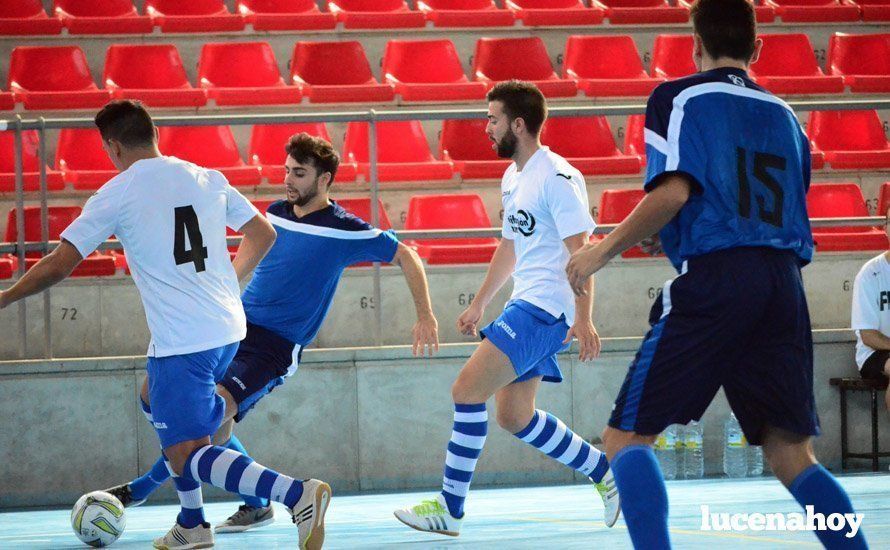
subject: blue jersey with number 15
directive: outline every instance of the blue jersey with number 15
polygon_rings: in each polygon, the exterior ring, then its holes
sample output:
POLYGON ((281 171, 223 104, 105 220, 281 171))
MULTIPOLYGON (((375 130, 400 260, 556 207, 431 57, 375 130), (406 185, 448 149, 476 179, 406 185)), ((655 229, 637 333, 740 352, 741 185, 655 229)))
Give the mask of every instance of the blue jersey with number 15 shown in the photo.
POLYGON ((804 265, 812 259, 814 245, 806 208, 806 194, 810 181, 810 159, 809 144, 794 113, 788 105, 751 81, 744 70, 720 68, 660 85, 648 100, 645 125, 647 162, 646 191, 650 191, 672 174, 683 174, 694 184, 690 197, 677 216, 659 233, 666 254, 677 269, 689 258, 726 248, 763 246, 795 251, 804 265))

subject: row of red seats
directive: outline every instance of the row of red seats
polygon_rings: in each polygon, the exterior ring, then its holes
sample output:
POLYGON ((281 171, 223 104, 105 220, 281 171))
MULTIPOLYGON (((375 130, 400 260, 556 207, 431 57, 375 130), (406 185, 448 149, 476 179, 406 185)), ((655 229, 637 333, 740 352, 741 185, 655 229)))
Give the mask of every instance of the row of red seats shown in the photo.
MULTIPOLYGON (((378 181, 439 181, 452 179, 456 171, 464 180, 500 178, 510 161, 498 158, 486 133, 484 119, 443 120, 437 155, 433 155, 421 123, 417 121, 378 122, 378 181)), ((304 131, 331 141, 324 123, 258 125, 253 127, 248 147, 247 164, 242 158, 231 130, 226 126, 162 127, 159 148, 163 153, 221 170, 234 186, 253 186, 265 181, 275 184, 283 180, 283 145, 292 134, 304 131)), ((642 114, 628 118, 623 153, 616 144, 608 120, 602 116, 550 118, 543 126, 541 141, 565 157, 586 176, 639 174, 645 163, 642 114)), ((832 111, 810 113, 808 125, 814 170, 823 169, 826 162, 834 169, 872 170, 890 167, 890 145, 876 111, 832 111)), ((62 190, 68 181, 78 190, 95 190, 117 173, 102 147, 98 131, 93 129, 65 129, 60 131, 56 148, 55 169, 47 169, 48 190, 62 190)), ((370 180, 367 124, 355 122, 347 125, 341 164, 336 178, 339 183, 353 182, 360 173, 365 182, 370 180)), ((39 167, 37 133, 27 130, 23 135, 23 181, 26 192, 39 190, 39 167)), ((0 193, 15 190, 14 132, 0 132, 0 193)))
MULTIPOLYGON (((489 228, 492 222, 481 198, 475 194, 413 196, 410 200, 405 225, 405 230, 489 228)), ((409 239, 404 242, 418 250, 419 255, 430 264, 483 263, 490 261, 498 242, 496 238, 455 238, 451 239, 409 239)), ((860 187, 853 183, 813 184, 807 196, 807 208, 811 218, 865 217, 869 215, 860 187)), ((877 227, 818 227, 813 230, 818 252, 843 251, 884 250, 890 246, 885 231, 877 227)), ((605 190, 601 196, 597 222, 601 224, 619 224, 644 197, 643 190, 605 190)), ((125 268, 125 259, 120 252, 104 253, 96 252, 85 259, 74 272, 73 276, 111 276, 120 268, 125 268)), ((76 206, 49 206, 48 210, 49 222, 49 240, 58 240, 61 231, 79 215, 81 208, 76 206)), ((41 241, 40 207, 27 207, 25 211, 25 241, 41 241)), ((348 198, 336 201, 342 206, 365 220, 371 219, 370 198, 348 198)), ((0 258, 0 279, 12 277, 17 265, 16 258, 10 254, 0 258)), ((9 211, 5 241, 14 243, 17 239, 15 209, 9 211)), ((890 209, 890 183, 885 183, 880 191, 879 213, 890 209)), ((382 202, 378 202, 380 227, 388 231, 392 226, 382 202)), ((30 269, 39 259, 42 253, 30 252, 26 254, 26 266, 30 269)), ((627 258, 648 257, 637 246, 622 254, 627 258)), ((256 206, 263 212, 271 201, 255 201, 256 206)))
MULTIPOLYGON (((139 14, 131 0, 54 0, 53 18, 48 16, 41 0, 0 0, 0 34, 15 35, 40 34, 59 34, 64 27, 70 34, 117 34, 150 33, 157 26, 164 32, 227 32, 244 30, 249 24, 255 30, 333 30, 338 22, 348 29, 403 28, 422 28, 429 22, 436 27, 509 27, 520 23, 526 26, 580 25, 619 24, 685 23, 689 16, 689 4, 684 0, 590 0, 589 4, 582 0, 504 0, 505 9, 500 9, 493 0, 417 0, 417 11, 410 10, 406 0, 329 0, 321 2, 324 11, 320 10, 315 0, 236 0, 235 13, 229 12, 223 0, 144 0, 144 15, 139 14)), ((773 22, 778 15, 784 22, 813 22, 890 21, 890 0, 765 0, 756 2, 758 22, 773 22)))
MULTIPOLYGON (((267 42, 204 44, 197 69, 198 89, 189 82, 183 62, 175 45, 112 45, 107 51, 101 90, 95 85, 83 51, 76 46, 14 48, 11 56, 8 83, 11 93, 0 94, 0 108, 12 109, 16 101, 28 109, 98 108, 110 98, 137 98, 154 107, 193 107, 205 105, 209 98, 219 105, 298 104, 304 96, 311 102, 391 102, 397 95, 406 101, 447 101, 480 100, 495 82, 512 78, 534 81, 548 97, 575 97, 580 90, 590 97, 647 96, 658 83, 694 73, 691 35, 661 35, 656 38, 650 74, 644 70, 637 47, 630 36, 569 36, 561 77, 555 71, 541 38, 482 38, 477 41, 470 80, 464 72, 457 52, 451 40, 388 41, 382 61, 383 84, 374 77, 367 57, 360 42, 296 42, 290 64, 289 84, 282 78, 274 52, 267 42)), ((890 34, 850 35, 838 33, 831 37, 826 75, 818 65, 810 39, 804 34, 761 35, 764 45, 760 60, 751 67, 751 75, 772 92, 784 94, 841 93, 848 85, 853 92, 890 92, 890 34)))

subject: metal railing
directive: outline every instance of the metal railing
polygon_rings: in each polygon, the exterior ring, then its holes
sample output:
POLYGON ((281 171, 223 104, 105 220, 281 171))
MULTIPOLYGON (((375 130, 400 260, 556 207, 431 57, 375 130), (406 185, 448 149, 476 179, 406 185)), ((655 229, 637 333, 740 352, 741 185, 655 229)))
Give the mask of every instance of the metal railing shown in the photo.
MULTIPOLYGON (((60 243, 49 239, 47 189, 46 131, 67 128, 93 128, 95 123, 91 117, 42 117, 25 120, 19 115, 12 119, 0 119, 0 131, 14 130, 16 227, 17 243, 0 246, 0 253, 12 253, 18 256, 18 276, 25 274, 25 251, 49 252, 60 243), (24 130, 36 130, 39 144, 39 195, 41 214, 41 242, 24 241, 24 203, 23 136, 24 130)), ((161 116, 153 117, 156 126, 225 125, 247 125, 328 122, 367 122, 369 126, 369 174, 371 225, 379 226, 379 202, 377 122, 385 121, 467 119, 485 117, 487 110, 480 108, 424 109, 359 110, 294 114, 200 114, 161 116)), ((840 100, 810 100, 788 101, 789 106, 798 111, 880 109, 890 109, 890 99, 844 99, 840 100)), ((549 117, 588 116, 592 115, 617 116, 645 113, 645 104, 625 104, 627 105, 561 106, 549 108, 549 117)), ((498 237, 500 228, 486 229, 406 231, 396 232, 400 238, 427 239, 473 237, 498 237)), ((373 297, 376 304, 374 329, 375 343, 382 344, 381 263, 373 263, 373 297)), ((51 291, 43 292, 44 330, 44 357, 52 358, 51 291)), ((884 217, 865 218, 838 218, 813 220, 813 226, 853 225, 858 226, 883 225, 884 217)), ((25 357, 27 348, 26 301, 18 302, 18 349, 20 357, 25 357)), ((119 241, 109 240, 98 247, 103 250, 121 248, 119 241)), ((608 233, 615 225, 601 225, 595 233, 608 233)), ((229 237, 229 244, 237 244, 241 237, 229 237)))

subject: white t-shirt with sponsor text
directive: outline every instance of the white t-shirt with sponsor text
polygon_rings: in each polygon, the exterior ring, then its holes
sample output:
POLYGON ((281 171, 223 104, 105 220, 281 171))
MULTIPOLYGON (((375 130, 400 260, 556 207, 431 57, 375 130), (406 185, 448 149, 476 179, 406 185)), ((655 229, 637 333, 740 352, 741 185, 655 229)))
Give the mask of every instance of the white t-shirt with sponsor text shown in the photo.
POLYGON ((877 330, 886 336, 890 336, 890 264, 883 253, 864 264, 855 278, 853 290, 851 325, 857 336, 856 355, 856 362, 860 371, 867 359, 875 350, 864 344, 860 335, 860 330, 877 330))

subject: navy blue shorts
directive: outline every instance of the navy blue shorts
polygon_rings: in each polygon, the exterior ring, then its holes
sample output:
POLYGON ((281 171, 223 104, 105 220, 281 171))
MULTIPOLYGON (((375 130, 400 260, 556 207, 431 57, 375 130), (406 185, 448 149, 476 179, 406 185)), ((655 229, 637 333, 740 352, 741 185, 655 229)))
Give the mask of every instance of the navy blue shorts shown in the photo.
POLYGON ((234 418, 236 422, 240 422, 251 408, 263 397, 269 393, 276 387, 284 383, 285 379, 296 371, 303 348, 265 328, 248 323, 246 337, 242 341, 223 378, 219 383, 229 391, 238 405, 238 412, 234 418))
POLYGON ((650 329, 630 367, 615 404, 609 423, 611 427, 644 435, 656 435, 672 424, 681 424, 700 419, 718 390, 722 386, 748 440, 753 444, 761 444, 764 426, 768 425, 803 435, 819 435, 819 426, 813 391, 813 352, 810 320, 798 260, 793 253, 769 248, 733 248, 689 259, 680 276, 666 283, 650 314, 650 329))

